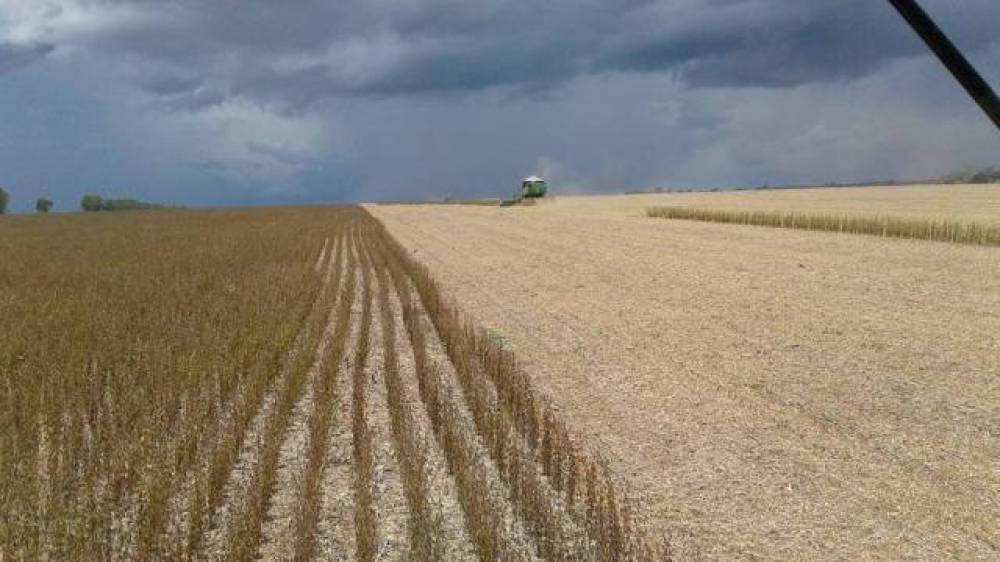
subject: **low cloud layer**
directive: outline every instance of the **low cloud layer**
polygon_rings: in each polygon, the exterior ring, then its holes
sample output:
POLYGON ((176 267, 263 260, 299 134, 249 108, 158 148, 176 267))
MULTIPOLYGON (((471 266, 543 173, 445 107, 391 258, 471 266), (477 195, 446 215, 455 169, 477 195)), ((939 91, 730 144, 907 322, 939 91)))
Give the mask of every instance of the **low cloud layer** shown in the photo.
POLYGON ((44 44, 22 45, 0 43, 0 75, 18 68, 42 58, 52 50, 53 46, 44 44))
MULTIPOLYGON (((114 190, 197 204, 356 199, 493 193, 508 189, 511 178, 542 167, 576 189, 601 190, 659 185, 849 180, 940 173, 963 164, 995 161, 1000 140, 885 1, 802 2, 797 0, 580 0, 471 2, 455 0, 305 0, 292 4, 258 0, 204 2, 197 0, 0 0, 0 116, 8 125, 0 134, 0 182, 13 192, 114 190), (919 130, 924 126, 952 133, 946 143, 919 130)), ((994 82, 1000 81, 1000 43, 990 22, 1000 21, 1000 4, 987 0, 926 0, 925 5, 994 82)))

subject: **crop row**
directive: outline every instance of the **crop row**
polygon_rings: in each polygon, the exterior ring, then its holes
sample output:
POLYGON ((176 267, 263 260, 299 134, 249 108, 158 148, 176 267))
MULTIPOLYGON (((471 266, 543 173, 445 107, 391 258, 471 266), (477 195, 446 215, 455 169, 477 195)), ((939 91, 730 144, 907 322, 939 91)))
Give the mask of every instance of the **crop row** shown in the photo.
POLYGON ((967 222, 868 215, 845 215, 768 211, 749 211, 680 207, 651 207, 646 211, 647 217, 677 219, 822 231, 872 235, 896 238, 906 238, 992 246, 1000 246, 1000 226, 967 222))
POLYGON ((99 217, 56 217, 44 223, 5 221, 0 241, 5 258, 0 265, 4 312, 0 317, 0 520, 0 551, 15 559, 127 559, 179 556, 196 549, 241 445, 240 438, 271 386, 321 290, 324 280, 311 269, 320 248, 311 243, 330 230, 330 211, 280 209, 269 212, 166 213, 99 217), (180 520, 191 529, 191 541, 178 536, 166 539, 180 520))
POLYGON ((373 236, 383 245, 411 338, 423 400, 449 459, 456 458, 452 471, 457 477, 470 530, 482 560, 514 557, 503 536, 498 507, 488 505, 491 496, 473 460, 478 444, 498 477, 507 500, 528 533, 540 558, 559 560, 637 560, 663 557, 666 546, 650 540, 631 518, 633 504, 603 458, 583 445, 560 417, 554 404, 534 388, 529 375, 520 369, 513 354, 501 347, 491 335, 466 321, 456 305, 443 295, 427 268, 414 259, 376 222, 373 236), (447 360, 446 371, 452 373, 457 393, 450 390, 428 355, 435 343, 447 360))
POLYGON ((650 560, 666 555, 632 518, 632 502, 606 462, 577 438, 509 352, 471 324, 439 290, 428 270, 410 257, 367 212, 358 207, 205 213, 162 213, 150 218, 98 217, 88 222, 36 225, 13 230, 19 245, 1 248, 14 258, 0 267, 7 315, 0 319, 0 440, 0 553, 15 559, 183 559, 532 560, 650 560), (56 264, 33 265, 31 254, 54 241, 67 243, 56 264))

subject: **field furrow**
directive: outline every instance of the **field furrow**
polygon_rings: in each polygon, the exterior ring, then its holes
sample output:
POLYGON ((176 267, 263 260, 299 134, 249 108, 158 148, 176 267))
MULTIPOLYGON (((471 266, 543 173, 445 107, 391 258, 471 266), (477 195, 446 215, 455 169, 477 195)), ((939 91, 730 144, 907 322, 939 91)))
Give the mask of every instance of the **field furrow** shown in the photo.
POLYGON ((433 323, 421 308, 415 320, 422 324, 421 328, 427 335, 427 352, 429 359, 442 372, 468 409, 477 432, 481 436, 490 454, 492 462, 498 466, 501 478, 508 489, 509 499, 537 545, 539 555, 545 560, 573 560, 596 559, 598 554, 592 552, 584 530, 572 519, 562 499, 543 472, 552 473, 543 463, 542 450, 534 451, 530 449, 524 436, 516 431, 510 414, 502 409, 492 382, 480 368, 478 362, 464 358, 457 361, 451 360, 433 323))
MULTIPOLYGON (((229 239, 218 242, 241 256, 231 264, 213 245, 198 245, 211 236, 189 234, 173 252, 174 268, 148 287, 147 298, 157 298, 171 283, 183 289, 153 311, 137 301, 133 315, 110 317, 119 336, 103 341, 124 357, 103 368, 104 356, 85 353, 87 370, 65 385, 56 377, 51 388, 28 386, 28 374, 4 371, 22 387, 0 386, 0 399, 16 413, 0 413, 14 428, 0 435, 28 461, 19 465, 2 456, 0 560, 12 559, 217 560, 505 561, 646 559, 623 547, 630 530, 615 526, 620 511, 608 476, 572 452, 568 430, 554 410, 538 399, 529 380, 505 354, 440 297, 426 270, 409 256, 365 210, 349 209, 316 210, 303 233, 294 222, 297 210, 275 222, 225 214, 229 239), (21 407, 21 387, 44 409, 32 415, 21 407), (213 295, 210 308, 189 307, 203 291, 213 295), (127 331, 144 333, 140 343, 118 345, 127 331), (146 357, 164 332, 169 339, 148 363, 146 357), (157 329, 144 332, 144 315, 156 313, 157 329), (199 279, 202 259, 219 269, 199 279)), ((132 271, 124 282, 142 278, 132 271)), ((43 303, 42 293, 28 296, 43 303)))
POLYGON ((322 452, 323 460, 317 480, 318 496, 308 498, 316 502, 315 547, 311 549, 315 559, 341 561, 356 560, 357 544, 354 517, 354 487, 353 430, 352 426, 354 365, 363 360, 359 356, 359 342, 364 310, 364 290, 356 293, 359 300, 351 309, 348 321, 349 327, 342 356, 337 365, 330 365, 338 371, 331 379, 331 399, 325 404, 320 405, 330 417, 326 438, 328 445, 322 452))
POLYGON ((372 373, 369 369, 369 363, 371 347, 371 305, 372 297, 370 280, 366 274, 364 278, 364 307, 360 325, 352 374, 352 428, 354 472, 354 524, 356 539, 356 554, 358 561, 367 562, 378 559, 383 538, 379 524, 376 501, 375 478, 376 463, 374 449, 373 434, 369 417, 369 389, 372 373))
POLYGON ((326 258, 330 240, 328 237, 324 239, 324 243, 316 262, 314 269, 318 274, 323 272, 324 261, 326 258))
POLYGON ((358 306, 357 269, 344 272, 348 278, 335 306, 331 308, 312 363, 307 374, 306 387, 294 406, 280 451, 273 493, 261 532, 262 540, 259 556, 265 560, 288 560, 296 555, 299 536, 295 527, 298 513, 309 499, 301 494, 309 460, 309 429, 318 408, 326 408, 326 403, 317 403, 317 396, 327 398, 321 388, 330 372, 325 366, 328 360, 338 364, 343 340, 353 308, 358 306))
POLYGON ((313 412, 307 428, 303 428, 307 442, 302 473, 298 475, 295 490, 297 505, 292 517, 290 532, 291 551, 285 557, 297 560, 308 560, 314 558, 319 540, 318 534, 324 497, 323 490, 323 479, 331 449, 332 425, 338 422, 337 412, 341 397, 337 393, 338 385, 349 376, 349 364, 345 357, 349 345, 353 345, 357 324, 354 320, 361 315, 363 291, 354 290, 348 307, 341 301, 336 320, 336 336, 332 343, 332 350, 321 371, 319 379, 316 383, 312 402, 313 412))
POLYGON ((220 499, 221 503, 212 517, 213 527, 208 531, 203 557, 221 559, 253 555, 256 551, 260 541, 260 524, 265 513, 267 501, 272 491, 280 444, 292 405, 304 388, 306 370, 314 359, 323 322, 328 321, 328 307, 333 299, 342 292, 348 290, 353 266, 351 254, 345 250, 346 255, 332 266, 335 271, 330 283, 324 285, 306 320, 284 360, 281 371, 270 390, 264 398, 246 432, 237 461, 230 472, 220 499), (336 286, 332 282, 336 276, 336 286))
MULTIPOLYGON (((275 405, 275 410, 270 419, 263 438, 264 447, 261 456, 250 477, 248 490, 240 509, 241 518, 227 536, 226 555, 236 559, 245 559, 256 555, 261 541, 261 532, 268 505, 275 490, 275 482, 282 438, 287 428, 292 408, 303 392, 312 356, 301 354, 296 360, 275 405)), ((341 293, 353 294, 355 280, 354 269, 356 265, 356 256, 348 253, 345 280, 341 287, 341 293)), ((320 326, 309 326, 307 349, 312 350, 317 344, 320 326)))
POLYGON ((369 332, 369 356, 364 370, 365 396, 367 428, 372 444, 372 497, 377 523, 376 560, 410 560, 409 528, 411 519, 405 497, 402 472, 398 452, 394 447, 386 385, 385 357, 383 348, 386 344, 382 327, 381 302, 376 298, 378 280, 374 278, 369 262, 364 265, 368 285, 366 292, 371 292, 371 328, 369 332))
POLYGON ((467 526, 481 560, 505 559, 510 560, 533 560, 536 548, 518 518, 496 466, 491 463, 487 447, 476 432, 474 423, 453 376, 453 367, 446 361, 438 361, 428 355, 424 326, 419 316, 420 304, 418 299, 412 298, 401 271, 391 272, 402 304, 403 316, 414 352, 414 359, 421 397, 427 409, 440 445, 444 449, 450 470, 457 480, 460 501, 465 514, 467 526))
POLYGON ((390 410, 394 413, 393 426, 397 446, 406 476, 407 495, 413 517, 411 528, 414 560, 445 560, 466 561, 475 560, 475 548, 469 537, 455 482, 449 473, 445 456, 434 435, 430 418, 420 402, 413 351, 406 334, 400 301, 379 257, 379 287, 386 369, 386 379, 390 410))

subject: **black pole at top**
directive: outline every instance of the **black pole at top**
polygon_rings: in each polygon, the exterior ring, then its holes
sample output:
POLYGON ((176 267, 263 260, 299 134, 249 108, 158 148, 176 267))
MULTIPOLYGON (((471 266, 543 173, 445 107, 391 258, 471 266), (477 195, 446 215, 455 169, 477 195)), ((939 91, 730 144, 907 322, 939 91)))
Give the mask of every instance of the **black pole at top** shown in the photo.
POLYGON ((919 5, 915 0, 888 0, 895 7, 983 110, 1000 130, 1000 99, 990 86, 954 44, 919 5))

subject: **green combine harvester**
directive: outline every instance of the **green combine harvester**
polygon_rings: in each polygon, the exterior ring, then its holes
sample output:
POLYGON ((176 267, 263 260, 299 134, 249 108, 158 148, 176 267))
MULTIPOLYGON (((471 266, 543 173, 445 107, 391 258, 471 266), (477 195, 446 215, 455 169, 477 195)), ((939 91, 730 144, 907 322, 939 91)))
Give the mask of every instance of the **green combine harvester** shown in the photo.
POLYGON ((536 176, 530 176, 522 180, 519 190, 514 194, 513 198, 501 201, 501 206, 511 206, 527 202, 532 202, 546 196, 548 189, 546 181, 536 176))

